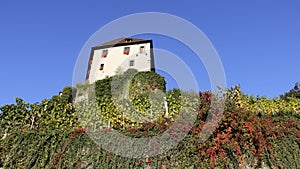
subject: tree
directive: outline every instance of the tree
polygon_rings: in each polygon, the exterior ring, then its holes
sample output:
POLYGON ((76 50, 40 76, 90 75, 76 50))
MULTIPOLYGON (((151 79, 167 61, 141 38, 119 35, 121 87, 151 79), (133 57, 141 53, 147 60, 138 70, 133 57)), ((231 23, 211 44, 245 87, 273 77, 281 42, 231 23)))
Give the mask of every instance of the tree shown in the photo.
POLYGON ((284 100, 289 100, 290 96, 291 97, 299 98, 300 100, 300 83, 298 82, 297 82, 294 87, 294 88, 290 90, 291 91, 285 93, 282 95, 280 95, 280 98, 284 100))
POLYGON ((74 95, 76 94, 72 92, 75 92, 75 89, 71 88, 73 87, 68 86, 66 87, 65 87, 61 93, 61 97, 63 102, 66 103, 72 103, 73 98, 73 94, 74 95))

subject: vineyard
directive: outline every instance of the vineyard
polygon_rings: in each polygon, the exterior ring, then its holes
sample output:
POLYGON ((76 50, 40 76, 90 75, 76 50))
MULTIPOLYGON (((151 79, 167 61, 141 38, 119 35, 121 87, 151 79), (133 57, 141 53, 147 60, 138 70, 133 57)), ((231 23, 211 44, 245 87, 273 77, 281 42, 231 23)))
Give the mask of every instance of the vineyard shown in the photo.
POLYGON ((157 168, 165 169, 170 168, 180 169, 186 168, 300 168, 300 100, 299 95, 286 94, 279 98, 270 99, 265 97, 251 96, 243 93, 239 86, 235 86, 229 89, 220 89, 221 95, 208 91, 202 92, 184 91, 177 89, 166 91, 166 83, 163 77, 153 72, 139 72, 130 69, 124 73, 98 81, 94 84, 78 84, 75 88, 65 87, 60 95, 56 95, 39 103, 30 104, 17 97, 15 104, 3 105, 0 109, 0 168, 49 168, 53 169, 62 168, 157 168), (148 139, 160 136, 159 143, 151 142, 150 149, 155 153, 149 156, 143 156, 148 152, 141 152, 143 145, 138 143, 120 142, 130 156, 126 157, 112 152, 117 150, 106 150, 121 141, 113 132, 134 139, 148 139), (74 96, 89 96, 83 101, 74 102, 74 96), (164 147, 168 143, 174 143, 173 147, 164 147), (211 128, 212 133, 206 133, 206 128, 211 128), (206 135, 208 140, 199 141, 206 135), (163 102, 167 101, 167 111, 163 102))

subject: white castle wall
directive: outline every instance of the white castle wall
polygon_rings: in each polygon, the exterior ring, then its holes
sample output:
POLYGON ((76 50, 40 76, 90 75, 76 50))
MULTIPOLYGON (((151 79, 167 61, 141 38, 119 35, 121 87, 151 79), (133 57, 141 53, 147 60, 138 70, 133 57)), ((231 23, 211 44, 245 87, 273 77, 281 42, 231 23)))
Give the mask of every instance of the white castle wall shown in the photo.
POLYGON ((112 47, 108 48, 95 50, 91 67, 89 78, 89 82, 92 83, 98 80, 99 80, 115 75, 115 73, 118 67, 121 67, 123 71, 125 71, 130 68, 133 68, 138 70, 139 71, 150 71, 151 69, 151 47, 150 43, 140 43, 142 44, 137 44, 125 46, 112 47), (130 50, 129 55, 124 54, 124 48, 126 47, 130 47, 130 50), (103 50, 108 50, 108 53, 106 58, 102 58, 102 54, 103 50), (140 47, 144 45, 145 51, 145 53, 140 53, 140 47), (134 66, 129 66, 130 60, 134 60, 134 66), (99 70, 101 64, 104 64, 104 68, 103 70, 99 70))

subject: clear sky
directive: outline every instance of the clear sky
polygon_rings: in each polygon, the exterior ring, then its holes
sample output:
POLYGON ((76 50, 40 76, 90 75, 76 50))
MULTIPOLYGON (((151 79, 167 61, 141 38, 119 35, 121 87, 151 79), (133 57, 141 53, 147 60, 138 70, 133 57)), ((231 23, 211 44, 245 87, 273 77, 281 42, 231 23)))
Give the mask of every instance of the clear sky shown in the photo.
MULTIPOLYGON (((47 1, 35 0, 37 1, 1 1, 0 6, 0 75, 1 79, 0 96, 0 105, 14 103, 14 97, 19 97, 30 103, 39 102, 44 98, 48 98, 62 90, 64 86, 71 85, 74 67, 79 53, 84 44, 93 33, 106 24, 120 17, 139 12, 161 12, 176 15, 191 22, 204 32, 214 45, 222 61, 226 74, 228 87, 239 83, 245 93, 257 95, 264 95, 270 97, 275 97, 292 88, 295 82, 300 81, 299 74, 300 52, 300 4, 298 0, 288 1, 260 0, 242 1, 238 0, 232 1, 196 1, 158 0, 140 1, 134 0, 122 1, 118 0, 76 1, 59 1, 55 0, 47 1)), ((177 42, 164 43, 169 41, 161 37, 148 35, 144 37, 154 38, 154 47, 165 49, 175 53, 184 58, 184 52, 173 46, 177 42)), ((210 89, 205 72, 202 76, 203 83, 200 82, 200 90, 210 89)))

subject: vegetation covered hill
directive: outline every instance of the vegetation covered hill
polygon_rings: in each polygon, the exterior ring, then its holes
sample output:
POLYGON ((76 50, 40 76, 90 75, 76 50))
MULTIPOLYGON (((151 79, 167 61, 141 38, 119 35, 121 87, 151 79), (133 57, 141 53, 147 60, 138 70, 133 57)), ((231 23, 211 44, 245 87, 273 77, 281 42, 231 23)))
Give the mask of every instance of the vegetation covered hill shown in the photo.
MULTIPOLYGON (((60 96, 54 96, 50 99, 46 99, 39 103, 31 104, 26 103, 18 97, 15 104, 1 106, 0 123, 0 167, 7 168, 148 168, 247 168, 300 168, 300 100, 297 90, 290 91, 279 98, 269 99, 265 97, 256 97, 243 94, 240 88, 236 86, 222 91, 225 107, 223 112, 221 103, 211 107, 215 94, 210 92, 187 92, 176 89, 166 91, 164 78, 154 72, 137 72, 133 70, 128 70, 122 74, 99 81, 95 85, 81 84, 74 89, 70 87, 65 87, 60 96), (130 158, 117 155, 98 145, 89 133, 95 132, 110 133, 114 131, 132 138, 148 138, 167 133, 169 139, 179 143, 168 151, 149 157, 142 157, 130 158), (218 124, 207 140, 203 142, 199 142, 202 136, 205 126, 211 126, 218 124), (85 96, 89 96, 86 101, 73 103, 73 96, 85 96), (195 114, 195 121, 184 120, 193 110, 195 114), (164 96, 168 104, 168 117, 164 108, 164 96), (222 116, 217 116, 221 110, 222 116), (181 135, 182 131, 188 134, 181 135), (128 91, 122 89, 129 87, 128 91)), ((118 141, 115 137, 109 137, 106 147, 118 141)), ((161 147, 152 146, 156 150, 161 150, 161 147)))

